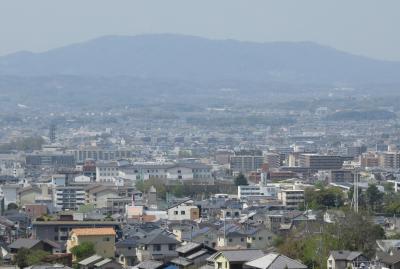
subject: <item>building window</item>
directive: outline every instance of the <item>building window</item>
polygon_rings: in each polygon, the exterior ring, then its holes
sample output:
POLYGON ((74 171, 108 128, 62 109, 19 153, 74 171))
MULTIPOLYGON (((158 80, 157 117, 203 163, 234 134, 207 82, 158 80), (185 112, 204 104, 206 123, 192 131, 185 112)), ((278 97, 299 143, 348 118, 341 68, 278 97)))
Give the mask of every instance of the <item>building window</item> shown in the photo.
POLYGON ((178 211, 174 211, 174 215, 178 215, 178 211))
POLYGON ((230 239, 227 241, 232 242, 232 238, 228 238, 230 239))
POLYGON ((176 247, 174 244, 169 244, 169 249, 170 251, 174 251, 176 247))
POLYGON ((161 251, 161 245, 157 244, 155 245, 153 245, 153 251, 161 251))
POLYGON ((185 215, 185 211, 181 211, 181 215, 185 215))
POLYGON ((244 238, 241 238, 241 242, 244 242, 244 238))

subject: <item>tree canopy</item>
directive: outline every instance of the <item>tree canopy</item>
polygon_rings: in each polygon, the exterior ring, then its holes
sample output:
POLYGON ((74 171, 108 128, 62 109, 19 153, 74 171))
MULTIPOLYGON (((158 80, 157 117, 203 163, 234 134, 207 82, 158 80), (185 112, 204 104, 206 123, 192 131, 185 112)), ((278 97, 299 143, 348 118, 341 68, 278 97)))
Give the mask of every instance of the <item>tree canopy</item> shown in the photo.
POLYGON ((246 177, 241 173, 234 179, 234 182, 237 187, 238 186, 248 185, 248 182, 246 177))
POLYGON ((79 245, 75 246, 70 250, 71 252, 76 258, 79 261, 86 258, 92 256, 94 253, 95 255, 95 247, 93 243, 91 242, 83 242, 79 245))
POLYGON ((318 190, 311 188, 307 188, 305 191, 305 203, 309 209, 324 209, 343 206, 344 202, 344 195, 343 191, 339 188, 333 187, 322 187, 318 190))
POLYGON ((337 250, 344 249, 354 251, 360 251, 372 258, 374 254, 376 240, 384 239, 385 235, 383 229, 378 225, 374 224, 370 216, 362 213, 357 214, 351 211, 346 211, 344 217, 338 219, 334 224, 318 223, 310 223, 295 230, 284 240, 279 243, 278 248, 279 252, 292 258, 302 260, 309 268, 313 267, 320 268, 326 268, 326 258, 331 250, 337 250))
POLYGON ((22 249, 19 249, 15 257, 15 261, 17 265, 19 268, 23 268, 40 263, 46 257, 51 253, 41 250, 31 250, 24 248, 20 248, 22 249))

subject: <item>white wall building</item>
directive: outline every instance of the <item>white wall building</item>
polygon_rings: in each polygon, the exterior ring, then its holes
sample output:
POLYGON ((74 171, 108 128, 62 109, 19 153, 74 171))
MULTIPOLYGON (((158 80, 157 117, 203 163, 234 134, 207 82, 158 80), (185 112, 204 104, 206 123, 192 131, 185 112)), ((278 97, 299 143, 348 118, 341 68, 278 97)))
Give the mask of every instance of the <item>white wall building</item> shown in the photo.
POLYGON ((114 161, 110 162, 97 162, 96 165, 96 181, 99 182, 114 182, 116 177, 119 176, 119 170, 118 163, 114 161))
POLYGON ((279 191, 279 187, 271 184, 267 184, 266 186, 258 185, 238 186, 238 199, 242 199, 250 197, 267 197, 276 198, 279 191))
POLYGON ((56 187, 53 191, 53 198, 54 206, 59 210, 78 210, 81 205, 85 204, 85 191, 83 187, 73 187, 67 186, 69 187, 56 187))
POLYGON ((9 185, 3 185, 2 188, 1 186, 4 199, 4 203, 5 209, 11 203, 17 204, 17 199, 18 195, 17 194, 19 187, 20 186, 15 184, 11 184, 9 185))

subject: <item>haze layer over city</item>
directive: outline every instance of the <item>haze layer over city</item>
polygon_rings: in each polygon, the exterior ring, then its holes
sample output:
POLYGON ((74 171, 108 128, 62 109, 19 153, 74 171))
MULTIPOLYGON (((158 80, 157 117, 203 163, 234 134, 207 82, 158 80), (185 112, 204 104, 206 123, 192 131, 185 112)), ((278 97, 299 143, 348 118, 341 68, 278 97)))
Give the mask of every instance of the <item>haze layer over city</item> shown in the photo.
POLYGON ((0 0, 0 268, 62 269, 212 269, 262 268, 277 269, 400 269, 400 68, 399 2, 363 0, 345 1, 290 0, 220 1, 146 0, 22 1, 0 0))

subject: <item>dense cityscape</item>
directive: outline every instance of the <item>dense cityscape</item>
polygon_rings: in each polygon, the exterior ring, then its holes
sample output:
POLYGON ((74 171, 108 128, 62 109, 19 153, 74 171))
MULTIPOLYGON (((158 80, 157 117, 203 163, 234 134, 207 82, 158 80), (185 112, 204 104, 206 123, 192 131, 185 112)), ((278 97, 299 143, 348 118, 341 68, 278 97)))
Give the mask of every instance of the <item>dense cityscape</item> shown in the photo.
MULTIPOLYGON (((311 42, 285 41, 237 41, 246 39, 218 39, 180 34, 156 34, 138 19, 141 31, 125 32, 106 24, 113 30, 88 41, 73 44, 63 41, 63 46, 44 46, 40 52, 25 52, 20 41, 14 43, 16 52, 11 54, 0 43, 0 269, 326 269, 400 269, 400 61, 363 56, 356 50, 343 51, 319 44, 318 38, 311 42)), ((37 12, 46 18, 51 9, 49 1, 37 12)), ((119 12, 108 10, 110 18, 117 18, 125 11, 118 7, 119 12)), ((55 39, 59 29, 52 29, 44 42, 55 39)), ((95 15, 97 11, 82 4, 78 9, 95 15)), ((100 30, 103 17, 99 16, 91 27, 100 30)), ((0 31, 5 13, 0 6, 0 31)), ((218 13, 228 20, 224 5, 218 13)), ((83 19, 75 15, 84 28, 87 18, 83 19)), ((133 0, 129 5, 145 8, 133 0)), ((36 29, 52 26, 46 22, 36 29)), ((60 1, 66 10, 72 7, 60 1)), ((390 22, 389 32, 397 23, 390 22)), ((4 39, 13 40, 9 32, 4 39)), ((98 8, 109 6, 95 3, 98 8)), ((346 44, 351 39, 341 37, 346 44)))

